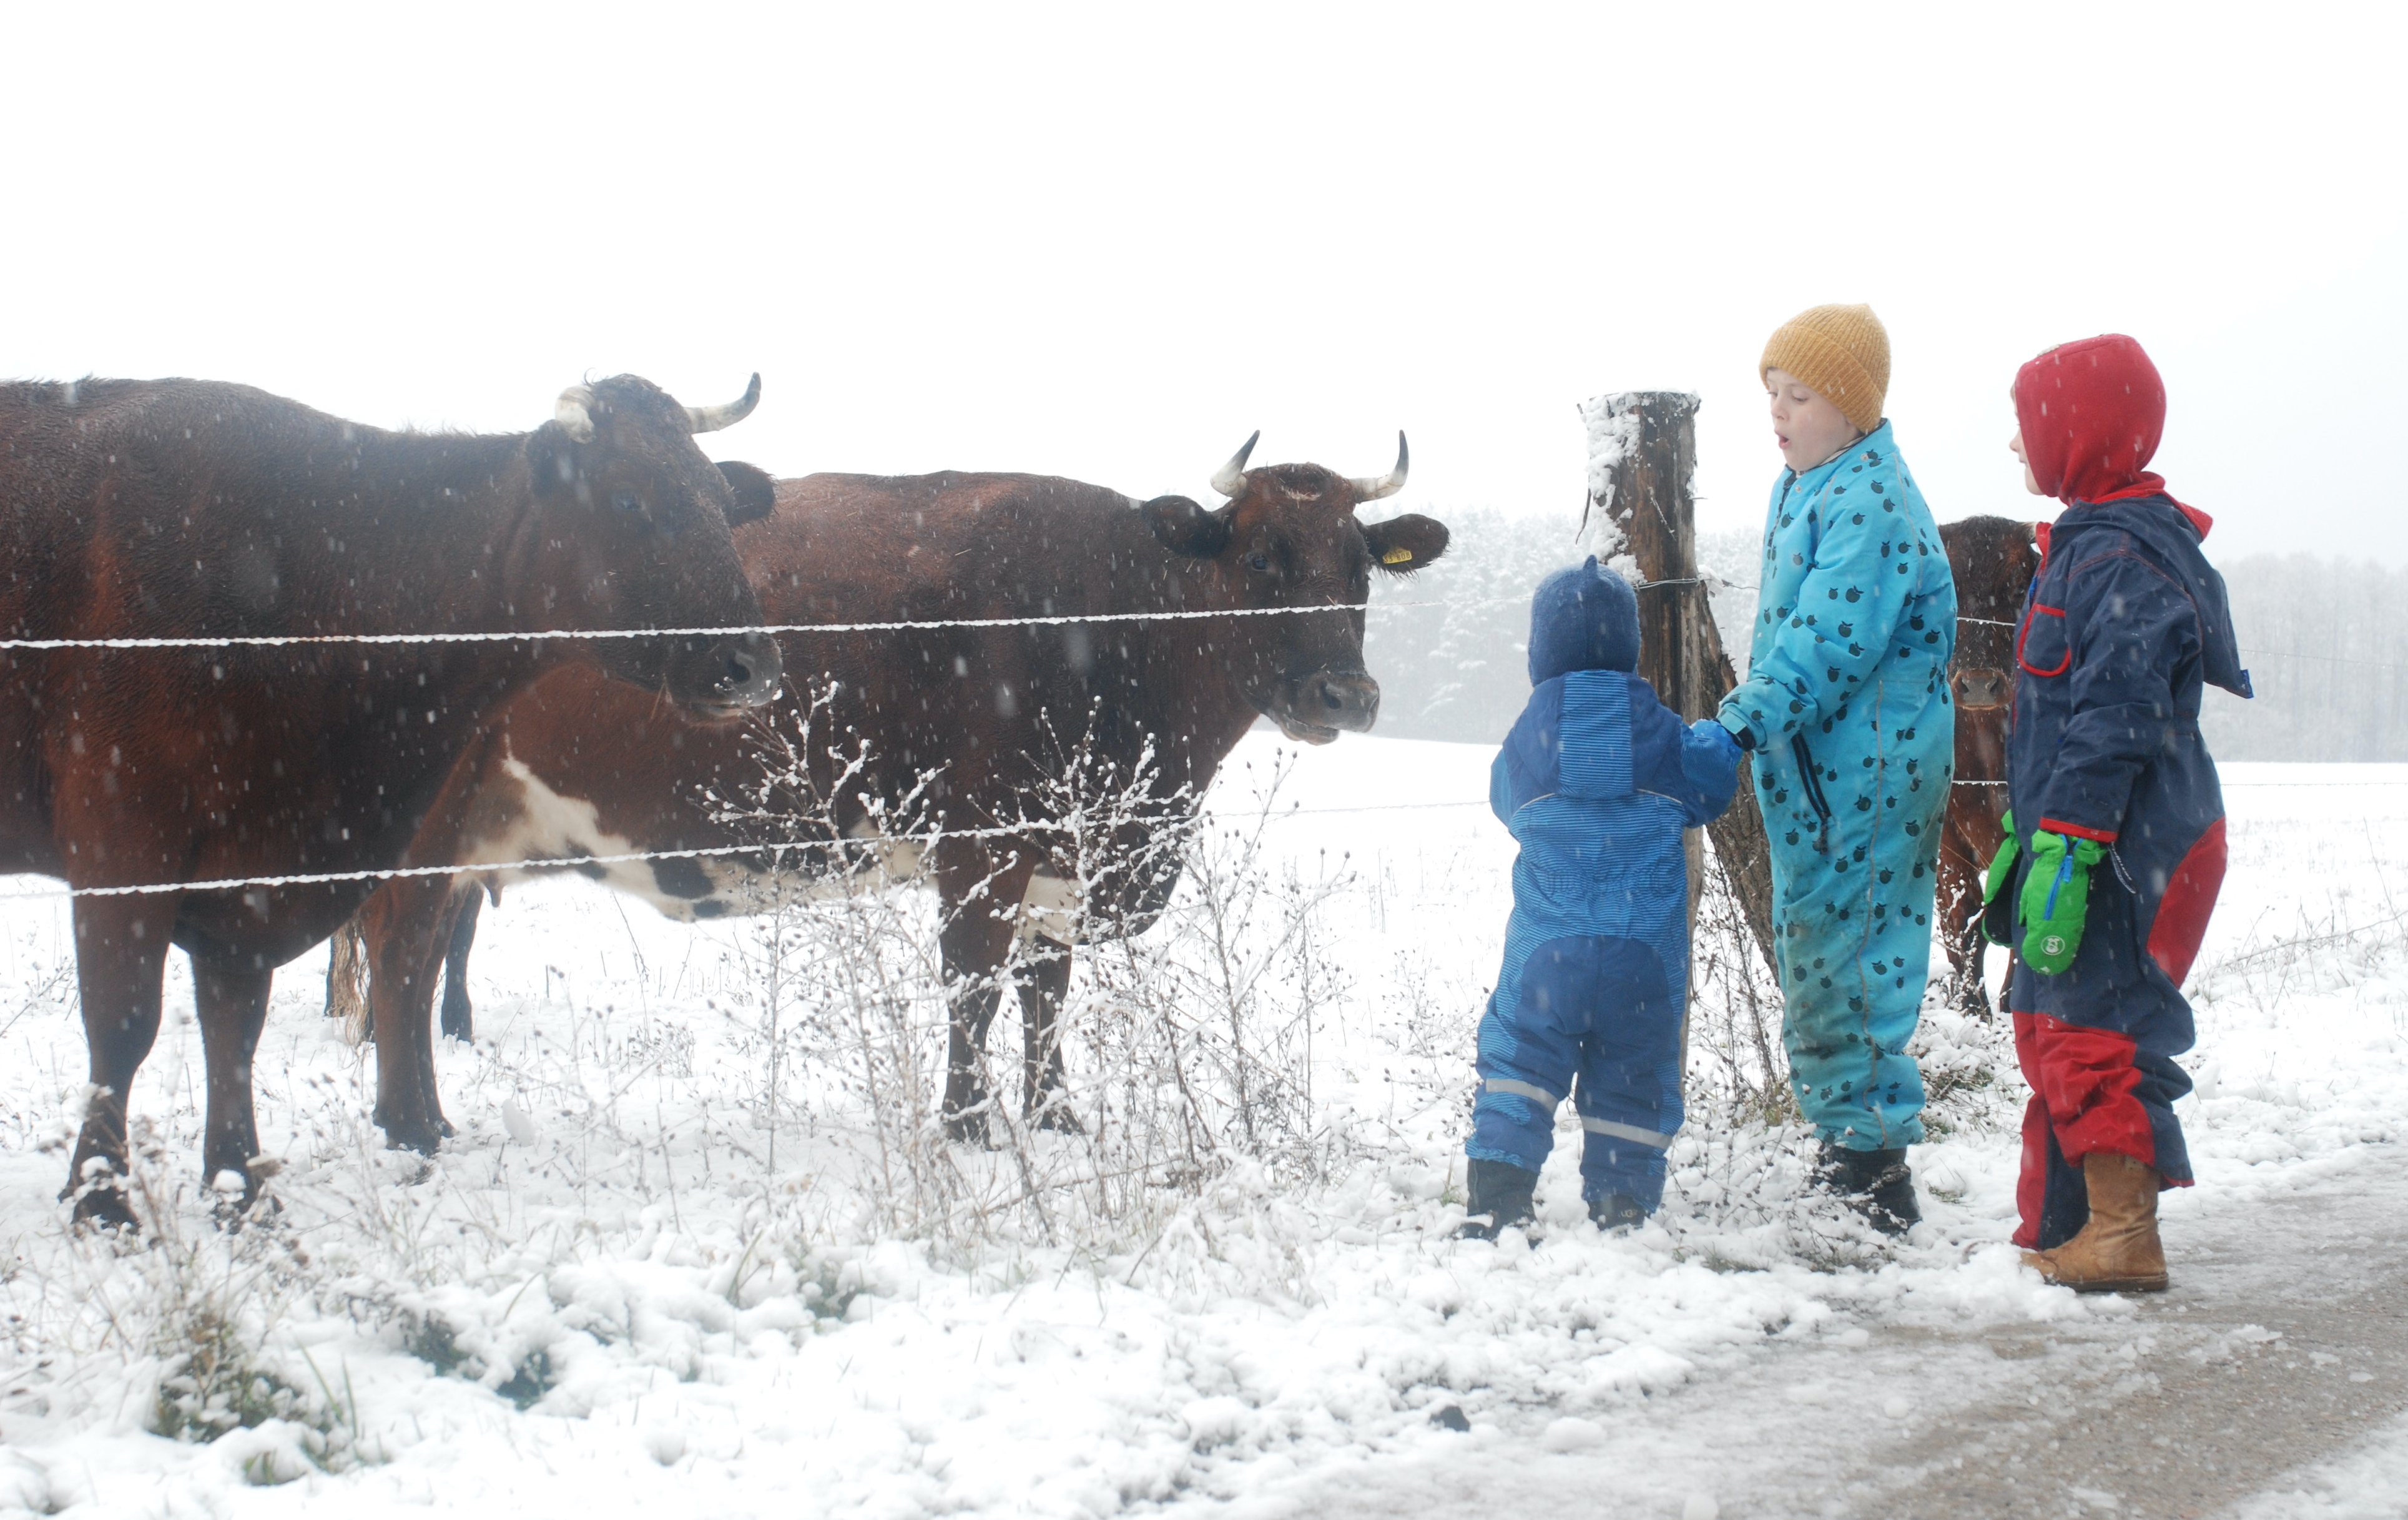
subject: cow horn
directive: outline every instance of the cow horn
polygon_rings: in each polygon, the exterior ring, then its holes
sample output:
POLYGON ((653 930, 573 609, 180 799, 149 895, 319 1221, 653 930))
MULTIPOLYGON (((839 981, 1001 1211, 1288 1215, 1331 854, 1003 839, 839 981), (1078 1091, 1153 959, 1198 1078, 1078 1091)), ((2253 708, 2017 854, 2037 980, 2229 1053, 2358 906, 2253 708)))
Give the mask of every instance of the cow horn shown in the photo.
POLYGON ((1259 429, 1254 432, 1240 448, 1212 477, 1210 483, 1214 490, 1225 496, 1235 497, 1243 494, 1246 463, 1260 436, 1259 429))
POLYGON ((730 426, 747 417, 756 408, 761 393, 761 379, 756 371, 752 376, 746 391, 738 400, 731 404, 717 406, 686 408, 690 432, 695 434, 714 432, 730 426))
POLYGON ((1396 494, 1406 484, 1409 466, 1409 455, 1404 433, 1400 430, 1398 440, 1398 453, 1396 466, 1386 476, 1375 478, 1355 478, 1351 482, 1359 503, 1375 500, 1396 494))
POLYGON ((590 409, 595 399, 592 387, 580 384, 565 390, 559 396, 555 412, 555 421, 571 438, 581 443, 591 443, 595 436, 595 428, 590 409))

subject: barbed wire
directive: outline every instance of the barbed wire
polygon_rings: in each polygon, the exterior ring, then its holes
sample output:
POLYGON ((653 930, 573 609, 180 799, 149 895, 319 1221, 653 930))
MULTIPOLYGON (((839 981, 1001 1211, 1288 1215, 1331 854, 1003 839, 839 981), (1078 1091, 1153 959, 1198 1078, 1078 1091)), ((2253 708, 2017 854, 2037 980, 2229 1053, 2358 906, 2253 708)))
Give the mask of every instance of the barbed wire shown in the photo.
MULTIPOLYGON (((25 901, 265 889, 521 871, 572 870, 586 867, 673 860, 773 854, 791 850, 939 843, 948 839, 1022 838, 1038 833, 1072 831, 1074 825, 1053 820, 1026 820, 1010 824, 897 835, 848 836, 839 839, 771 842, 441 865, 95 887, 53 889, 0 894, 0 904, 25 901)), ((1324 808, 1296 807, 1261 815, 1270 824, 1308 817, 1382 812, 1487 808, 1486 798, 1428 802, 1354 805, 1324 808)), ((2294 790, 2408 787, 2408 777, 2344 782, 2225 782, 2222 789, 2277 788, 2294 790)), ((1956 778, 1951 786, 2007 786, 2006 780, 1956 778)), ((1198 815, 1208 823, 1218 817, 1209 808, 1198 815)))
MULTIPOLYGON (((808 839, 484 862, 76 888, 66 887, 0 895, 0 902, 251 890, 482 874, 516 870, 574 870, 584 867, 670 860, 775 854, 784 851, 940 843, 945 840, 1021 838, 1036 833, 1074 831, 1075 825, 1054 820, 1026 820, 1010 824, 907 834, 847 836, 837 839, 808 839)), ((1456 801, 1290 809, 1264 814, 1273 824, 1300 816, 1486 807, 1485 799, 1456 801)), ((1216 816, 1208 808, 1197 815, 1208 823, 1216 816)))

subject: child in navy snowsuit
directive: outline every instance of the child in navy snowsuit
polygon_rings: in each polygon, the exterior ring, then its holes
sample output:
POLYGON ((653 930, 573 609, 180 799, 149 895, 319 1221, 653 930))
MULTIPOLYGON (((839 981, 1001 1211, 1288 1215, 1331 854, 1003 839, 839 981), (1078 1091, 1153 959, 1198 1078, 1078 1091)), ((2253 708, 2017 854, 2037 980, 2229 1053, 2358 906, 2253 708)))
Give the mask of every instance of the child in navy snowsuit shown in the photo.
POLYGON ((2007 993, 2020 1064, 2034 1092, 2025 1121, 2017 1242, 2049 1279, 2086 1291, 2152 1291, 2168 1285, 2156 1221, 2157 1192, 2193 1180, 2173 1103, 2192 1087, 2175 1058, 2194 1044, 2193 1015, 2179 989, 2200 943, 2226 868, 2225 826, 2218 778, 2198 725, 2204 684, 2251 695, 2237 652, 2224 583, 2200 551, 2211 519, 2173 499, 2147 466, 2162 431, 2166 395, 2157 371, 2133 339, 2112 335, 2056 348, 2022 367, 2014 388, 2028 490, 2063 500, 2066 510, 2038 530, 2042 558, 2014 635, 2018 673, 2008 756, 2010 830, 1992 869, 1985 931, 2017 951, 2007 993))
POLYGON ((1737 783, 1738 744, 1713 721, 1686 728, 1635 673, 1640 635, 1633 589, 1594 559, 1546 579, 1534 596, 1528 662, 1534 693, 1492 766, 1491 805, 1520 843, 1503 968, 1479 1030, 1474 1128, 1467 1145, 1470 1221, 1465 1233, 1484 1238, 1530 1217, 1533 1184, 1552 1146, 1556 1105, 1570 1095, 1585 1132, 1582 1171, 1590 1215, 1610 1228, 1636 1225, 1661 1201, 1666 1148, 1683 1122, 1680 1046, 1688 962, 1687 877, 1681 830, 1704 825, 1728 806, 1737 783))

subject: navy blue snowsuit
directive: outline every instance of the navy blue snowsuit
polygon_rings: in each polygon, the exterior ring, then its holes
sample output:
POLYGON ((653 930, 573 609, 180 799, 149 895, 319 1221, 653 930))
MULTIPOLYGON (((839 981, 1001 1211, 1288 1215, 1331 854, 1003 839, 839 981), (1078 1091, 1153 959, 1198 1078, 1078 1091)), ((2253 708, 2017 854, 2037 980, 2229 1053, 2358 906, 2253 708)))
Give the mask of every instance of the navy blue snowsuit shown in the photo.
MULTIPOLYGON (((1737 750, 1719 734, 1698 734, 1660 703, 1649 683, 1626 669, 1584 668, 1541 678, 1492 767, 1491 806, 1520 843, 1503 968, 1479 1028, 1478 1070, 1482 1081, 1467 1154, 1538 1171, 1551 1151, 1555 1107, 1570 1094, 1585 1132, 1582 1174, 1589 1201, 1622 1193, 1651 1212, 1661 1201, 1666 1147, 1684 1121, 1679 1060, 1688 968, 1687 879, 1681 830, 1708 823, 1727 807, 1737 785, 1737 750)), ((1549 669, 1548 649, 1568 643, 1533 630, 1533 677, 1549 669)), ((1636 616, 1628 628, 1627 660, 1636 663, 1636 616)))
POLYGON ((2026 1123, 2022 1244, 2047 1250, 2072 1238, 2088 1215, 2081 1159, 2094 1149, 2131 1155, 2157 1169, 2170 1185, 2186 1185, 2193 1176, 2173 1104, 2192 1084, 2174 1058, 2195 1043, 2192 1013, 2179 988, 2200 942, 2224 872, 2225 827, 2219 782, 2198 724, 2205 683, 2250 695, 2237 652, 2224 582, 2200 552, 2207 520, 2161 492, 2098 504, 2076 503, 2041 533, 2043 556, 2014 635, 2019 671, 2008 753, 2009 791, 2020 856, 2014 879, 1992 898, 1985 925, 1993 940, 2020 944, 2014 909, 2038 829, 2105 843, 2110 853, 2091 872, 2087 912, 2077 955, 2066 971, 2043 976, 2017 959, 2007 991, 2026 1074, 2036 1095, 2026 1123))

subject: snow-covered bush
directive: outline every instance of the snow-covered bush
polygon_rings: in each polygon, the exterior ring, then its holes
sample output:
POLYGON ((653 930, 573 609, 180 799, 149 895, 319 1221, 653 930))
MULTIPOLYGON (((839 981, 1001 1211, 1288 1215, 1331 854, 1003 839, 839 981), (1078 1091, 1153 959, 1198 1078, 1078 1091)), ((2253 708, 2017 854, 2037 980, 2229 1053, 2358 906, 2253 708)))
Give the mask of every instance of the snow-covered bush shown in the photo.
MULTIPOLYGON (((986 984, 948 979, 939 950, 939 906, 914 875, 944 838, 932 773, 908 796, 876 810, 867 827, 843 828, 835 810, 867 765, 858 738, 831 733, 825 694, 764 738, 764 779, 743 794, 716 797, 721 816, 756 832, 781 868, 755 933, 755 972, 734 997, 752 1016, 769 1156, 781 1126, 795 1126, 825 1158, 817 1182, 845 1194, 851 1217, 885 1233, 958 1243, 996 1237, 1108 1248, 1152 1230, 1241 1165, 1283 1184, 1327 1180, 1353 1143, 1313 1094, 1315 1013, 1345 988, 1321 910, 1350 880, 1341 863, 1309 876, 1268 848, 1282 774, 1264 776, 1253 807, 1233 823, 1200 814, 1190 798, 1164 794, 1150 753, 1127 767, 1102 753, 1088 736, 1054 739, 1051 766, 1020 800, 1020 812, 976 832, 1046 842, 1050 868, 1074 884, 1081 904, 1161 899, 1149 923, 1112 918, 1023 925, 1008 962, 986 984), (1054 1030, 1066 1060, 1065 1087, 1049 1115, 1020 1111, 1024 1056, 995 1028, 976 1055, 990 1151, 971 1153, 949 1135, 942 1109, 952 1007, 984 991, 1014 1013, 1020 982, 1042 958, 1069 955, 1072 979, 1054 1030), (813 754, 834 762, 813 781, 813 754)), ((974 894, 962 911, 1017 916, 1023 909, 974 894)))

